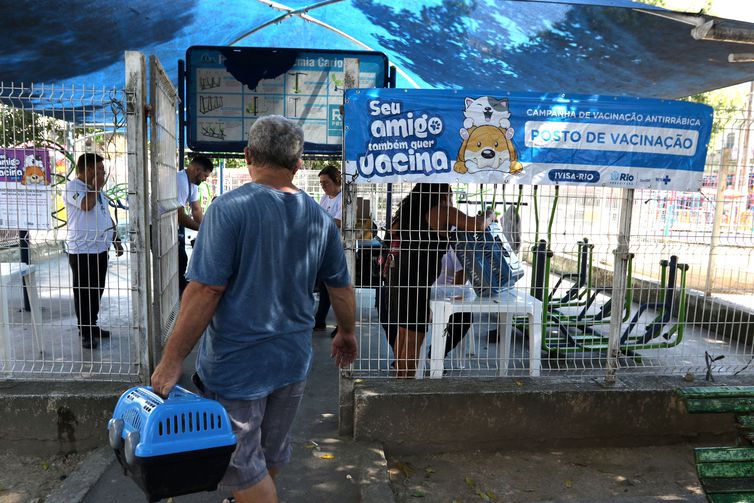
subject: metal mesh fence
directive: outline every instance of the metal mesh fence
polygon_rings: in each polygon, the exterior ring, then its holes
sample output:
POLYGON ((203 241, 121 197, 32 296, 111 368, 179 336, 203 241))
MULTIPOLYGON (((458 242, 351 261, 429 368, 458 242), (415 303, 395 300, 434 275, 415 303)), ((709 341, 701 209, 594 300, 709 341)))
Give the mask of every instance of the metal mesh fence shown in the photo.
POLYGON ((176 110, 177 92, 156 58, 150 57, 150 74, 152 115, 150 151, 151 157, 151 203, 153 224, 153 270, 154 278, 156 327, 160 328, 163 344, 169 336, 177 316, 179 306, 178 257, 178 224, 176 212, 179 204, 177 200, 177 133, 176 110))
POLYGON ((127 158, 129 146, 126 142, 124 96, 121 90, 97 88, 84 85, 66 86, 1 83, 0 92, 0 268, 0 372, 5 378, 138 380, 139 360, 134 339, 135 329, 131 313, 132 296, 131 263, 141 251, 131 247, 129 224, 127 158), (121 256, 112 242, 120 241, 125 251, 121 256))
MULTIPOLYGON (((223 169, 222 177, 217 167, 213 172, 209 178, 199 188, 203 206, 209 205, 212 199, 222 193, 230 191, 242 185, 251 181, 251 177, 246 167, 241 168, 223 169)), ((305 164, 303 168, 296 173, 293 183, 298 187, 306 192, 319 202, 323 192, 320 186, 319 177, 319 169, 305 164)), ((218 166, 224 161, 220 160, 215 160, 214 165, 218 166)))
MULTIPOLYGON (((617 375, 632 373, 710 376, 753 371, 754 343, 752 329, 754 274, 752 145, 747 141, 751 126, 743 111, 718 112, 718 131, 710 146, 704 188, 696 193, 566 186, 451 185, 454 210, 444 201, 439 212, 430 210, 442 197, 428 186, 419 195, 412 184, 350 185, 346 205, 344 234, 349 251, 353 253, 355 283, 358 288, 360 356, 353 373, 363 377, 415 377, 522 375, 604 377, 608 372, 608 345, 611 329, 618 341, 617 375), (471 219, 458 221, 457 209, 472 218, 490 207, 495 210, 495 233, 503 234, 520 261, 523 275, 502 292, 485 299, 484 274, 498 275, 494 285, 515 279, 510 271, 489 271, 469 257, 469 232, 435 232, 428 219, 435 218, 443 231, 454 226, 478 235, 471 219), (615 265, 621 219, 621 202, 628 193, 633 193, 624 303, 614 305, 615 265)), ((484 247, 477 244, 470 248, 478 255, 484 247)))

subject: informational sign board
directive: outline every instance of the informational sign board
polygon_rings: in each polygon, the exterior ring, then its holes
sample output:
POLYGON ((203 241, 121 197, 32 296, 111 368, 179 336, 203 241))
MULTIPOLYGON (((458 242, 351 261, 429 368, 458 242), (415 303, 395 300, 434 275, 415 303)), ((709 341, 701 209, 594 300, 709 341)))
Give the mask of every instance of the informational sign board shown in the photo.
POLYGON ((346 91, 345 116, 345 149, 346 171, 357 183, 388 182, 508 183, 542 185, 564 184, 688 191, 700 190, 714 111, 709 106, 687 102, 583 95, 554 95, 484 91, 371 89, 357 90, 346 91))
POLYGON ((9 149, 0 148, 0 228, 5 229, 38 230, 52 229, 52 216, 53 192, 51 188, 51 161, 48 151, 44 149, 27 148, 9 149))
POLYGON ((387 57, 382 53, 263 48, 194 46, 187 50, 187 144, 192 150, 208 152, 240 152, 247 143, 249 128, 258 117, 274 114, 282 115, 300 124, 304 129, 306 153, 340 153, 342 148, 342 125, 341 109, 345 84, 344 69, 346 60, 353 57, 359 61, 359 82, 350 86, 366 88, 385 87, 387 83, 387 57))

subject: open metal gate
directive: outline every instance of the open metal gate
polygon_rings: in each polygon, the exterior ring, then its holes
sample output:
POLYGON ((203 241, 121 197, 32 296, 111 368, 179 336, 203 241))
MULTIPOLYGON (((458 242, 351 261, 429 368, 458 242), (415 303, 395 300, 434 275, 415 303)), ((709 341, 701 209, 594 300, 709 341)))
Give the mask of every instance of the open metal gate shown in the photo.
POLYGON ((151 188, 150 195, 152 219, 152 256, 154 300, 153 305, 153 317, 155 329, 159 330, 160 338, 152 341, 154 364, 160 356, 162 347, 172 331, 179 307, 178 258, 177 185, 176 181, 177 167, 177 92, 156 56, 150 56, 150 182, 151 188))

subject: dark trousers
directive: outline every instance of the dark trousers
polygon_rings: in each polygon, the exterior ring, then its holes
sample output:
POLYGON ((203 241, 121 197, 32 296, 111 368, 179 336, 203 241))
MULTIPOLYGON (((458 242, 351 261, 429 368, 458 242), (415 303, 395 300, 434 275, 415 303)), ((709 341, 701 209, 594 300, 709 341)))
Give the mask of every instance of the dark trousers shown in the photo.
POLYGON ((464 312, 452 314, 446 328, 448 337, 446 338, 445 355, 446 357, 450 351, 456 347, 466 334, 472 323, 472 313, 464 312))
POLYGON ((106 251, 98 254, 69 254, 69 264, 72 271, 73 281, 73 292, 75 312, 78 320, 79 332, 82 337, 99 335, 97 324, 101 298, 104 291, 108 262, 108 254, 106 251))
POLYGON ((187 268, 188 260, 186 249, 185 234, 179 232, 178 239, 178 265, 179 287, 179 295, 182 295, 188 283, 188 282, 185 276, 187 268))
POLYGON ((319 291, 319 302, 317 310, 315 314, 315 325, 322 325, 326 324, 326 319, 330 309, 331 304, 328 292, 325 284, 320 282, 318 287, 319 291))

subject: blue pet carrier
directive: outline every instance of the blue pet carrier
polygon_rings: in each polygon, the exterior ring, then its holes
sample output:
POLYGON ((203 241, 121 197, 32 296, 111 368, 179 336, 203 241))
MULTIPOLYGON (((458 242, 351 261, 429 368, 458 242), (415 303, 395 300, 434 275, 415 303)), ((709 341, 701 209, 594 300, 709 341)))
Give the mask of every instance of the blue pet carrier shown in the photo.
POLYGON ((466 278, 470 280, 477 295, 486 297, 500 294, 504 290, 512 287, 525 274, 522 265, 505 237, 497 225, 493 225, 483 232, 457 232, 457 242, 453 245, 456 255, 463 266, 466 278))
POLYGON ((148 387, 137 387, 129 389, 120 398, 108 426, 109 440, 126 475, 130 475, 146 494, 151 503, 164 498, 202 491, 214 491, 226 470, 236 443, 228 416, 221 404, 213 400, 205 399, 176 386, 165 401, 148 387))

